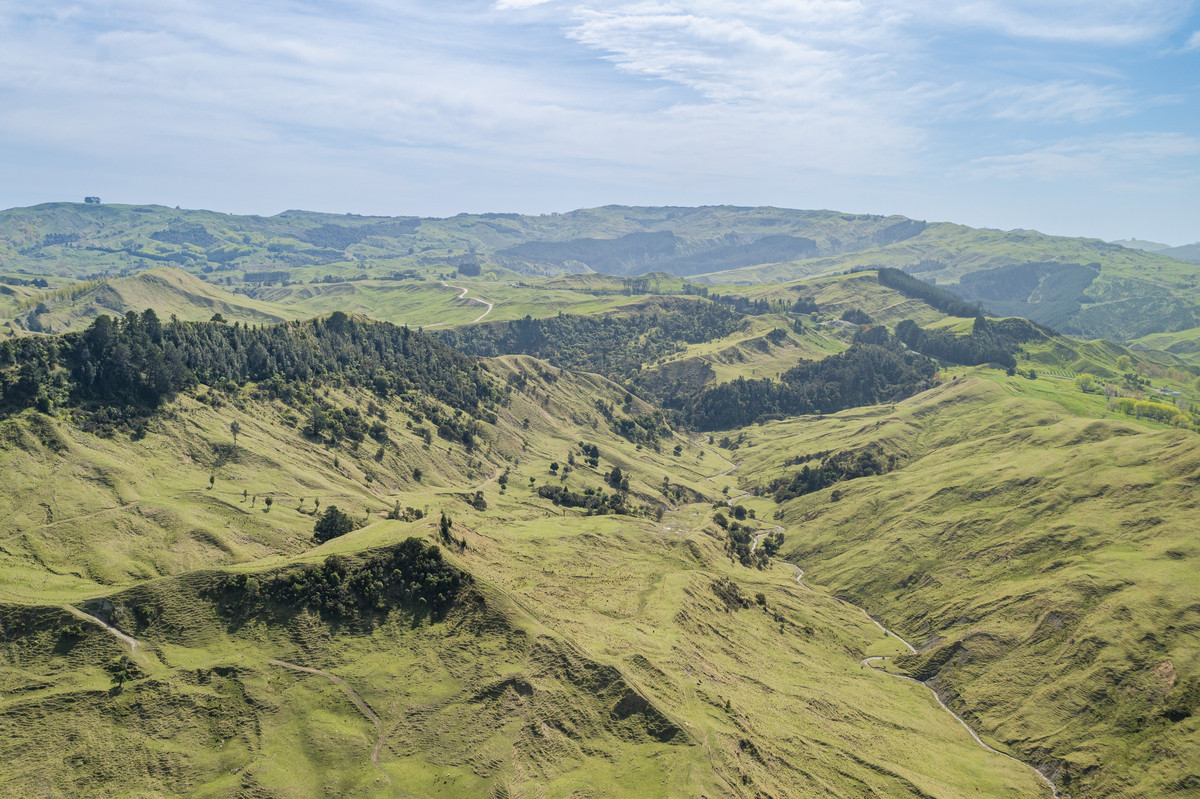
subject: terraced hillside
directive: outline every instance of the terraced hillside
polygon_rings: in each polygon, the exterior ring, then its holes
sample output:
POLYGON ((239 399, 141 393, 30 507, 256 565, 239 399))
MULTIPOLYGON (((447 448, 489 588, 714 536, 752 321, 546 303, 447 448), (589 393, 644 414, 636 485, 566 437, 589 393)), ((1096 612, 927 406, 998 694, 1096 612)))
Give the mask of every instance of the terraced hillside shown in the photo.
POLYGON ((1057 386, 1031 395, 1028 381, 984 371, 891 407, 846 412, 835 417, 778 422, 742 432, 743 444, 731 456, 742 460, 742 486, 763 497, 753 507, 779 520, 790 532, 785 558, 805 568, 805 577, 868 609, 918 646, 917 654, 894 659, 897 668, 934 686, 983 735, 1024 759, 1043 763, 1072 796, 1188 795, 1200 787, 1198 720, 1200 685, 1195 548, 1196 482, 1200 477, 1200 445, 1194 433, 1077 416, 1069 389, 1057 386))
POLYGON ((1194 581, 1195 484, 1200 471, 1194 374, 1178 356, 1069 337, 1022 319, 985 316, 963 300, 870 271, 760 286, 705 287, 673 276, 450 277, 431 268, 417 277, 218 287, 174 271, 152 270, 62 292, 47 310, 78 330, 57 337, 15 328, 0 346, 0 715, 5 763, 0 795, 573 796, 1187 796, 1197 791, 1198 606, 1194 581), (446 330, 423 332, 346 313, 371 303, 402 321, 415 309, 446 330), (105 285, 124 291, 125 316, 94 323, 84 310, 105 285), (333 312, 318 319, 265 324, 251 313, 298 314, 306 302, 333 312), (173 319, 135 306, 188 295, 173 319))
POLYGON ((482 418, 471 447, 421 431, 438 401, 415 393, 383 397, 366 387, 325 383, 304 399, 262 396, 259 386, 189 388, 135 432, 86 432, 65 417, 25 409, 4 421, 4 473, 23 476, 7 492, 0 714, 6 764, 0 793, 124 795, 131 789, 168 795, 644 795, 747 796, 774 794, 949 796, 968 783, 988 795, 1038 795, 1034 771, 981 749, 923 690, 860 666, 863 657, 900 651, 857 610, 799 584, 782 564, 756 571, 729 558, 725 532, 711 520, 732 464, 716 451, 681 437, 630 442, 618 422, 650 410, 604 378, 569 373, 527 358, 507 357, 486 364, 489 376, 512 390, 491 421, 482 418), (382 426, 375 443, 297 429, 301 410, 357 408, 382 426), (358 528, 318 545, 312 538, 315 520, 334 503, 351 514, 358 528), (577 497, 621 497, 593 513, 542 487, 567 488, 577 497))

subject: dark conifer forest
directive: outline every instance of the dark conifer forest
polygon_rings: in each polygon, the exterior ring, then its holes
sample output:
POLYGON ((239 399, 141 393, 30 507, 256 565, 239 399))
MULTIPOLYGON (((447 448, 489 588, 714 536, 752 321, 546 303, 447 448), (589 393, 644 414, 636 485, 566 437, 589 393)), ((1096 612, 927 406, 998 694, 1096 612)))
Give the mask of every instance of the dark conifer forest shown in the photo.
POLYGON ((218 385, 225 382, 270 381, 275 384, 331 380, 367 387, 381 396, 419 390, 455 409, 474 414, 501 400, 503 393, 477 360, 463 355, 427 335, 390 324, 358 320, 338 311, 323 319, 266 326, 230 325, 218 322, 161 322, 151 309, 139 315, 132 312, 119 319, 101 315, 83 332, 51 337, 23 337, 0 344, 0 408, 7 412, 35 406, 47 409, 51 406, 126 408, 149 413, 183 389, 199 384, 218 385))
POLYGON ((807 361, 783 373, 780 381, 742 378, 705 389, 682 408, 683 419, 698 430, 716 430, 742 426, 761 420, 799 414, 830 413, 850 407, 904 399, 930 385, 937 368, 928 358, 905 350, 882 326, 859 331, 853 345, 846 351, 819 361, 807 361))

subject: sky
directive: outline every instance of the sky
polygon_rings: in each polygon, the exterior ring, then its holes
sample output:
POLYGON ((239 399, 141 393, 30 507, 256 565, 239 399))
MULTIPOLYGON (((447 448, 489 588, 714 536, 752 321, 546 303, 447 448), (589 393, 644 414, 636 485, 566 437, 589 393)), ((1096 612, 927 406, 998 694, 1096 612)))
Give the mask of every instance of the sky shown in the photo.
POLYGON ((903 215, 918 219, 1114 240, 1134 237, 1176 245, 1200 241, 1200 0, 707 0, 429 0, 38 0, 0 0, 0 208, 100 195, 105 202, 149 203, 268 215, 291 209, 394 215, 447 216, 462 212, 546 213, 602 205, 759 205, 903 215))

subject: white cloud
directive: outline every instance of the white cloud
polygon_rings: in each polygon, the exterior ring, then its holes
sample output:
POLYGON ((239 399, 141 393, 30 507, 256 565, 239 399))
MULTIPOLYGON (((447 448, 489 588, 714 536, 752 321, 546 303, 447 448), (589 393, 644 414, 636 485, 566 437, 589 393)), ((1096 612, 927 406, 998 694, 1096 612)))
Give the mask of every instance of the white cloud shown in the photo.
POLYGON ((1200 138, 1177 133, 1158 133, 1150 132, 1086 139, 1070 139, 1019 153, 975 159, 968 174, 975 179, 1014 179, 1033 178, 1039 180, 1113 178, 1160 170, 1166 164, 1177 175, 1185 173, 1195 174, 1200 166, 1200 138))
POLYGON ((1151 40, 1166 35, 1185 19, 1192 7, 1190 0, 1056 0, 1050 3, 1043 0, 968 0, 970 1, 925 6, 935 18, 1001 32, 1007 35, 1031 39, 1111 45, 1126 45, 1151 40))
POLYGON ((192 172, 229 191, 254 181, 256 196, 268 197, 274 185, 319 196, 351 197, 355 191, 389 198, 402 191, 447 210, 513 191, 579 198, 680 201, 793 196, 807 187, 840 188, 871 180, 919 183, 929 171, 944 175, 969 161, 972 174, 1072 174, 1104 164, 1086 146, 1089 131, 1115 123, 1138 130, 1138 114, 1169 94, 1177 104, 1156 106, 1161 118, 1184 117, 1196 91, 1185 83, 1148 90, 1121 73, 1111 53, 1177 30, 1182 0, 1062 0, 976 0, 940 5, 917 0, 482 0, 471 3, 365 0, 333 5, 312 0, 106 0, 45 0, 34 5, 0 1, 0 175, 44 151, 61 162, 92 164, 122 178, 133 174, 178 185, 192 172), (1054 122, 1056 136, 1083 125, 1073 144, 1005 144, 1004 136, 1027 136, 1041 122, 1054 122), (1012 154, 979 159, 982 151, 1012 154))
POLYGON ((552 0, 497 0, 495 7, 499 10, 521 10, 552 2, 552 0))
POLYGON ((1190 37, 1184 49, 1188 51, 1200 49, 1200 30, 1196 30, 1190 37))
POLYGON ((1033 85, 1000 88, 992 92, 981 105, 990 110, 993 118, 1020 121, 1063 121, 1090 122, 1133 113, 1133 103, 1127 91, 1110 86, 1099 86, 1071 81, 1052 81, 1033 85))

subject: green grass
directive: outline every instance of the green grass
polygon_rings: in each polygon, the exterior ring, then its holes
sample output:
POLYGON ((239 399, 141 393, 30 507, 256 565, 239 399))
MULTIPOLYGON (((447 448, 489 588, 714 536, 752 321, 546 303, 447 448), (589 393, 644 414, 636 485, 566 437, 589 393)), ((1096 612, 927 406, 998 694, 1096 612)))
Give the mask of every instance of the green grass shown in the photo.
MULTIPOLYGON (((561 312, 583 314, 607 310, 638 301, 643 297, 626 295, 606 283, 523 277, 521 282, 454 277, 396 281, 367 279, 338 283, 295 283, 287 286, 245 287, 247 293, 236 293, 175 268, 156 268, 129 276, 71 288, 40 291, 21 286, 14 289, 22 304, 14 297, 0 311, 13 320, 24 317, 39 300, 47 305, 50 312, 38 316, 43 328, 56 332, 85 328, 98 314, 118 315, 153 308, 162 320, 174 316, 187 321, 206 321, 219 312, 229 323, 260 324, 324 315, 337 310, 415 327, 469 324, 485 314, 488 321, 550 316, 561 312), (461 299, 459 287, 468 288, 468 294, 461 299), (494 305, 490 312, 484 302, 494 305)), ((304 278, 303 272, 292 272, 293 279, 304 278)), ((9 326, 20 332, 21 326, 9 320, 9 326)))
POLYGON ((583 438, 601 446, 601 470, 579 466, 566 481, 597 488, 613 464, 632 474, 636 501, 652 505, 664 474, 713 499, 734 477, 707 480, 732 465, 719 452, 681 438, 682 455, 636 447, 608 432, 592 402, 601 396, 618 405, 623 391, 597 376, 542 377, 528 358, 505 358, 492 368, 525 372, 530 384, 515 396, 481 451, 468 456, 436 440, 427 452, 392 409, 389 424, 398 448, 376 464, 372 451, 327 450, 304 441, 284 420, 287 411, 240 397, 219 410, 184 397, 143 440, 101 439, 29 413, 6 424, 5 472, 22 478, 7 494, 3 614, 42 614, 40 623, 11 623, 0 651, 0 718, 6 764, 0 795, 70 795, 83 780, 93 795, 224 795, 241 792, 288 796, 473 796, 506 790, 510 795, 752 796, 757 795, 955 795, 967 784, 984 796, 1039 795, 1032 772, 980 750, 922 689, 858 666, 864 654, 893 651, 861 613, 824 592, 803 590, 783 564, 760 572, 735 565, 724 555, 709 502, 667 507, 665 518, 582 515, 553 507, 528 488, 583 438), (301 611, 284 624, 229 624, 203 590, 216 577, 196 567, 258 573, 436 534, 433 519, 444 508, 468 547, 448 557, 475 577, 474 595, 436 625, 397 610, 366 625, 337 625, 301 611), (102 596, 126 608, 150 601, 160 611, 138 634, 140 675, 117 693, 102 666, 123 652, 120 642, 92 624, 71 644, 58 632, 70 616, 46 605, 102 596), (310 545, 312 517, 294 510, 299 495, 372 513, 372 524, 318 547, 310 545), (375 729, 331 681, 269 664, 272 658, 320 668, 343 677, 383 720, 384 743, 378 772, 369 762, 375 729), (768 605, 728 613, 710 587, 717 576, 735 580, 747 596, 764 593, 768 605), (380 515, 397 498, 432 514, 418 523, 386 521, 380 515), (228 423, 241 422, 238 451, 216 467, 213 444, 227 445, 228 423), (476 512, 459 497, 478 486, 489 508, 476 512), (676 740, 659 741, 649 732, 664 722, 680 730, 676 740), (500 466, 512 470, 506 491, 495 480, 500 466), (261 497, 272 492, 278 501, 263 514, 261 497), (249 509, 239 488, 261 498, 249 509), (426 473, 419 484, 410 478, 416 464, 426 473))
MULTIPOLYGON (((928 224, 918 233, 883 247, 877 244, 902 228, 914 231, 921 225, 902 218, 765 208, 644 208, 609 206, 550 216, 473 215, 417 220, 414 228, 404 220, 294 211, 268 218, 144 206, 54 203, 0 212, 0 269, 15 274, 51 276, 56 288, 95 275, 127 276, 153 267, 175 264, 197 276, 240 281, 246 272, 281 271, 319 295, 329 286, 315 281, 330 277, 379 279, 397 271, 415 274, 418 283, 455 282, 459 257, 478 263, 490 291, 509 309, 495 318, 517 318, 571 308, 594 310, 620 301, 606 299, 624 283, 606 276, 562 276, 561 272, 588 268, 577 261, 556 265, 524 261, 500 253, 519 243, 618 238, 631 233, 671 233, 678 253, 700 253, 777 234, 813 240, 821 258, 713 271, 696 279, 715 284, 772 284, 809 277, 838 275, 854 267, 935 265, 920 277, 952 285, 974 271, 1028 262, 1100 264, 1100 275, 1086 290, 1083 307, 1071 312, 1056 306, 1079 299, 1073 296, 1044 298, 1034 291, 1028 314, 1086 335, 1131 340, 1150 334, 1192 329, 1200 317, 1193 297, 1200 278, 1195 264, 1092 239, 1047 236, 1032 231, 976 229, 949 223, 928 224), (163 231, 201 231, 196 244, 162 241, 163 231), (78 236, 66 244, 45 244, 47 235, 78 236), (544 284, 526 274, 558 275, 544 284)), ((404 296, 409 288, 341 284, 332 297, 294 297, 285 289, 277 295, 309 313, 323 311, 339 299, 369 315, 417 325, 470 322, 474 303, 439 303, 431 296, 404 296)), ((657 273, 655 260, 615 267, 646 272, 656 291, 681 291, 685 280, 657 273)), ((912 310, 879 308, 883 319, 912 310)), ((240 284, 260 300, 272 292, 240 284)), ((0 301, 0 312, 17 302, 17 297, 0 301)), ((1026 312, 1021 308, 996 309, 1006 313, 1026 312)), ((435 290, 425 285, 416 294, 435 290)))
MULTIPOLYGON (((827 419, 772 423, 750 433, 750 441, 734 455, 744 459, 743 474, 778 475, 784 455, 852 448, 874 440, 903 457, 903 467, 887 475, 855 480, 779 505, 781 523, 789 528, 788 556, 807 570, 805 578, 861 603, 920 648, 964 647, 938 675, 937 683, 989 740, 1029 760, 1051 756, 1066 764, 1064 786, 1077 795, 1167 795, 1177 791, 1198 757, 1195 717, 1174 723, 1162 715, 1171 695, 1200 674, 1200 652, 1196 637, 1192 483, 1200 465, 1200 444, 1195 433, 1155 429, 1126 420, 1087 418, 1105 414, 1097 399, 1054 385, 1056 381, 971 376, 890 408, 851 410, 827 419)), ((775 503, 757 500, 759 517, 770 514, 775 503)))
MULTIPOLYGON (((684 435, 639 447, 614 434, 595 403, 622 407, 625 390, 598 375, 566 373, 525 357, 494 358, 487 368, 519 389, 472 454, 435 437, 428 447, 406 424, 405 406, 350 387, 323 389, 335 405, 383 405, 391 444, 331 447, 304 439, 296 426, 303 413, 240 388, 213 404, 208 388, 176 400, 141 440, 90 435, 63 418, 28 412, 0 423, 0 630, 0 795, 91 795, 452 796, 1040 796, 1047 791, 1028 768, 980 749, 922 687, 859 666, 864 656, 901 654, 849 599, 924 650, 886 667, 914 672, 945 661, 932 684, 995 747, 1048 769, 1073 796, 1187 795, 1200 754, 1196 715, 1172 722, 1164 712, 1200 676, 1193 497, 1200 456, 1196 434, 1117 416, 1105 399, 1045 373, 1114 372, 1124 349, 1105 342, 1054 337, 1028 347, 1019 364, 1044 375, 1035 380, 983 368, 946 367, 944 385, 900 403, 729 430, 733 451, 684 435), (438 624, 394 608, 388 615, 337 622, 296 609, 279 622, 230 623, 207 590, 226 573, 266 574, 421 537, 432 543, 442 510, 467 546, 446 556, 475 579, 468 597, 438 624), (784 525, 785 554, 805 569, 806 590, 782 562, 760 571, 737 566, 725 552, 713 505, 788 471, 788 457, 872 444, 898 457, 899 468, 775 505, 766 495, 736 498, 756 514, 755 529, 784 525), (152 601, 158 615, 137 629, 139 675, 117 693, 104 666, 124 651, 118 639, 85 622, 78 637, 63 636, 74 620, 60 605, 101 598, 129 607, 152 601), (565 484, 599 490, 613 465, 629 475, 641 516, 587 516, 550 505, 534 492, 573 451, 578 463, 565 484), (270 664, 273 658, 321 669, 342 677, 382 719, 384 742, 378 771, 368 759, 377 731, 335 683, 270 664), (360 529, 316 547, 311 537, 317 498, 367 521, 360 529), (711 588, 720 577, 767 604, 729 612, 711 588), (698 493, 694 504, 668 502, 658 490, 665 477, 698 493), (429 513, 411 524, 383 518, 396 501, 429 513), (583 466, 579 441, 600 446, 601 468, 583 466), (476 490, 487 500, 482 512, 465 501, 476 490), (654 737, 666 724, 680 731, 671 741, 654 737), (236 449, 228 426, 241 425, 236 449)), ((948 319, 857 274, 744 291, 751 298, 815 295, 823 310, 797 335, 785 316, 754 317, 731 338, 687 348, 654 369, 703 361, 717 378, 772 376, 800 360, 841 350, 854 332, 822 323, 853 306, 890 325, 903 318, 965 330, 971 320, 948 319)), ((368 282, 269 289, 287 300, 235 296, 245 309, 352 310, 455 322, 483 311, 436 281, 368 282)), ((496 304, 495 318, 605 309, 628 302, 609 277, 573 276, 522 281, 449 280, 496 304)), ((1162 361, 1155 385, 1184 385, 1185 375, 1162 361)), ((632 416, 652 409, 634 399, 632 416)))
MULTIPOLYGON (((1131 340, 1153 332, 1167 332, 1194 327, 1197 310, 1195 291, 1200 277, 1195 264, 1098 240, 1047 236, 1033 231, 977 229, 948 223, 931 224, 917 236, 884 247, 857 249, 845 253, 791 263, 754 266, 702 275, 702 279, 715 283, 763 284, 793 281, 799 278, 836 274, 858 267, 885 266, 904 269, 922 262, 937 262, 942 265, 918 273, 919 278, 952 286, 969 273, 1026 262, 1043 263, 1099 264, 1100 274, 1087 290, 1082 308, 1065 316, 1048 310, 1056 326, 1095 337, 1131 340)), ((1029 313, 1038 318, 1038 303, 1042 301, 1035 291, 1029 313)), ((1077 297, 1062 297, 1069 303, 1077 297)))

